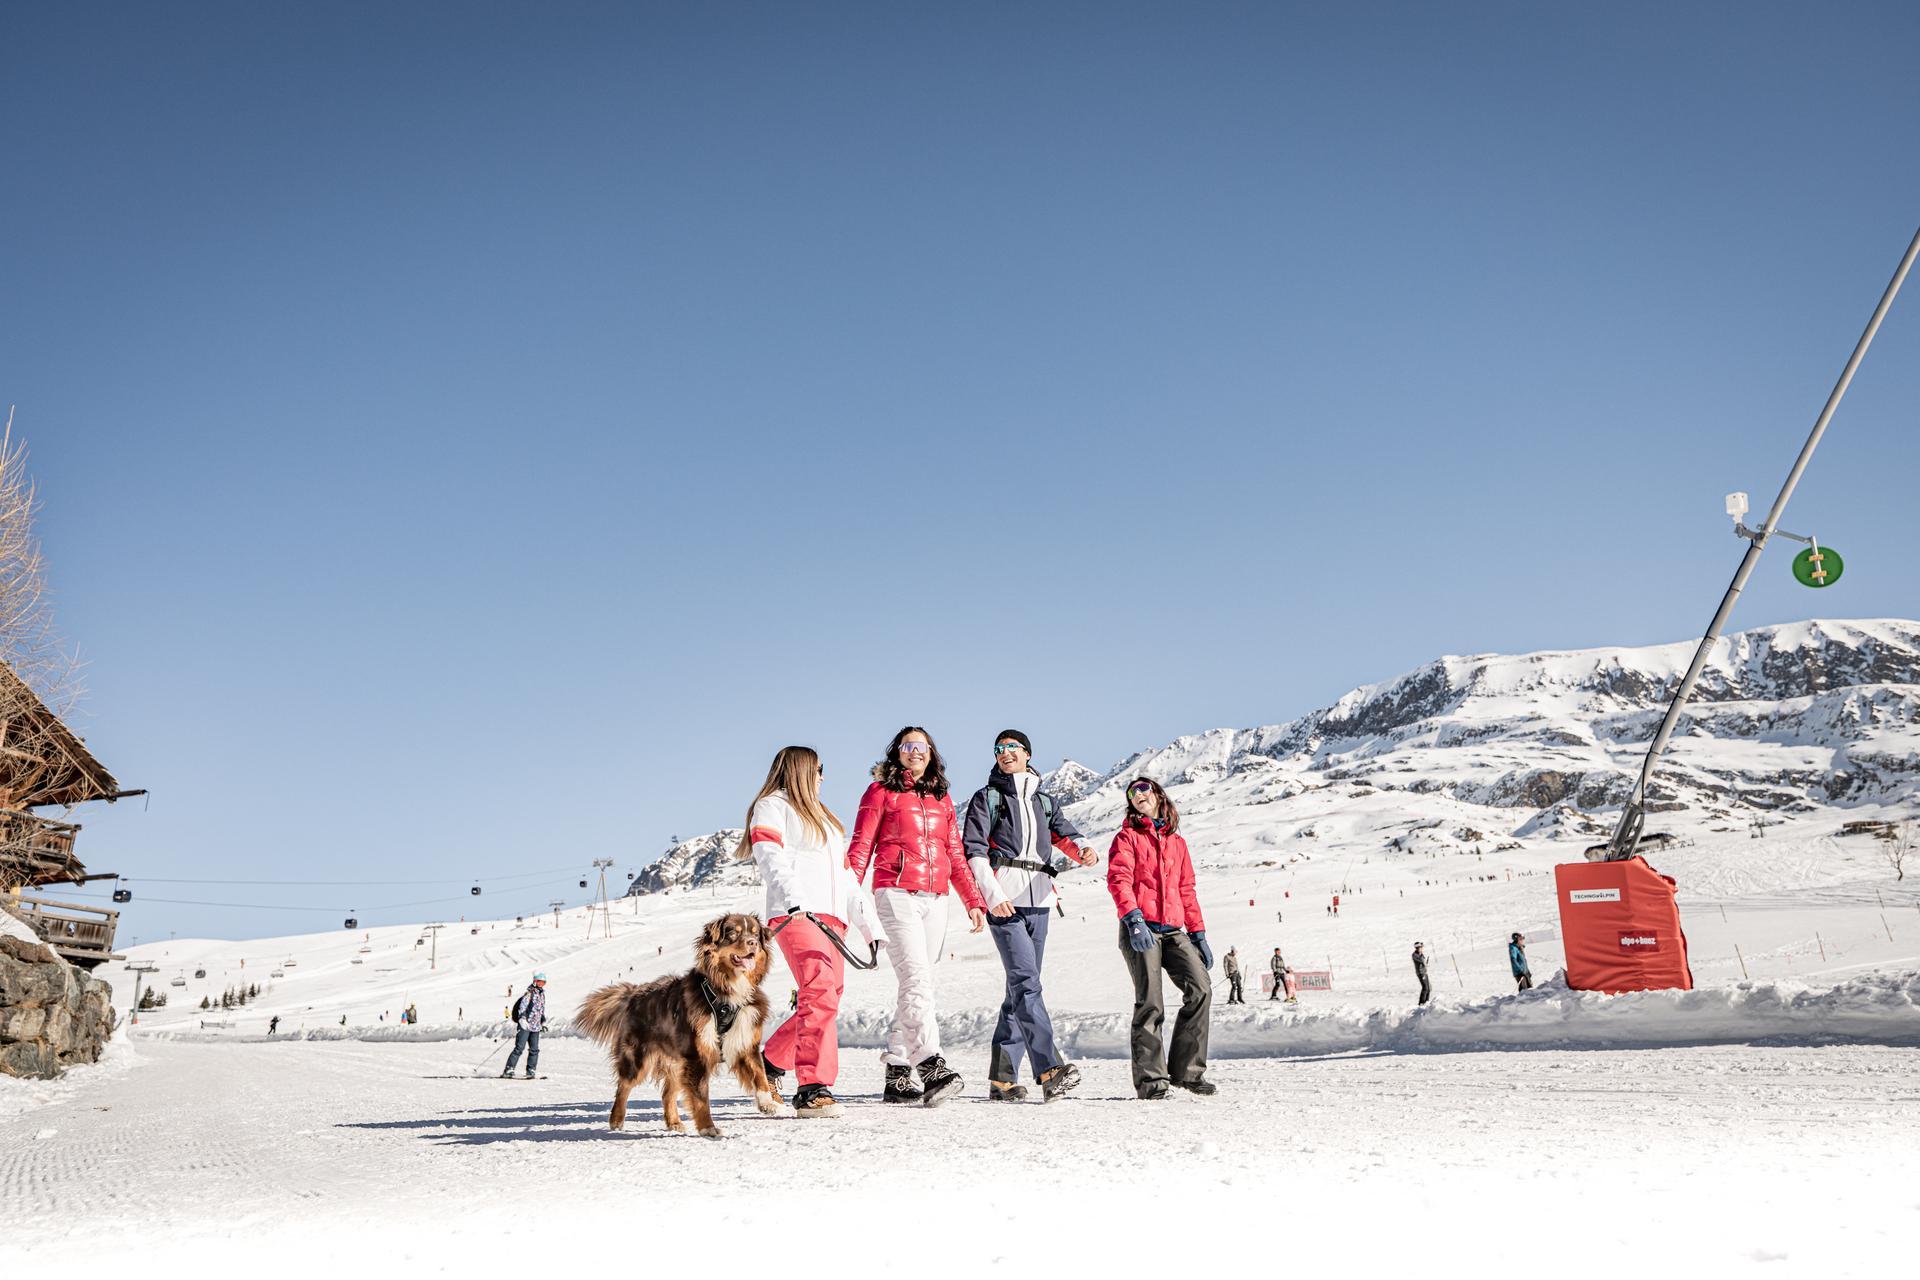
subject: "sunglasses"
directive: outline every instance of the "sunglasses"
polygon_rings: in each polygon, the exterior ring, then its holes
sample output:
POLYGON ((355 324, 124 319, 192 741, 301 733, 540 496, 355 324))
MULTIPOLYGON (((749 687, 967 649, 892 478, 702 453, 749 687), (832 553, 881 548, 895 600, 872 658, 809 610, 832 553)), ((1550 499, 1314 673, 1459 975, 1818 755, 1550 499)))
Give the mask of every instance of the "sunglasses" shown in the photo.
POLYGON ((1129 793, 1133 795, 1149 794, 1153 792, 1154 788, 1150 782, 1141 781, 1133 784, 1128 788, 1129 793))
POLYGON ((930 754, 930 745, 921 743, 903 743, 899 749, 900 754, 914 756, 925 756, 930 754))
POLYGON ((1020 743, 1012 741, 1006 741, 995 744, 994 751, 995 755, 1005 754, 1013 751, 1024 749, 1020 743))

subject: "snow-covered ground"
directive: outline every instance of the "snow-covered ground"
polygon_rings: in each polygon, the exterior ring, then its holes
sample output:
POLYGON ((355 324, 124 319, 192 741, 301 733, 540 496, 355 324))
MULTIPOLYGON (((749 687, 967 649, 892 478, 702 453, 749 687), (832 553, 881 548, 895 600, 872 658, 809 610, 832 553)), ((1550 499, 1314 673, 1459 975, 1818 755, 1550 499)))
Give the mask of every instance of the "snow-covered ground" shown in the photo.
POLYGON ((1655 1052, 1401 1053, 1219 1061, 1217 1098, 1133 1102, 1121 1060, 1090 1059, 1081 1091, 1053 1106, 986 1103, 976 1089, 937 1111, 882 1107, 867 1073, 857 1073, 843 1118, 810 1123, 759 1116, 729 1081, 716 1093, 725 1142, 664 1134, 656 1098, 639 1103, 624 1134, 607 1132, 605 1065, 586 1042, 561 1039, 546 1048, 543 1082, 492 1080, 484 1042, 142 1044, 139 1067, 0 1124, 0 1198, 8 1227, 0 1252, 42 1267, 75 1257, 100 1274, 223 1274, 238 1264, 280 1275, 517 1274, 585 1270, 932 1276, 1315 1274, 1459 1276, 1510 1273, 1834 1276, 1900 1274, 1920 1228, 1920 1096, 1914 1051, 1879 1047, 1670 1049, 1655 1052))
POLYGON ((1656 865, 1726 896, 1682 896, 1700 989, 1609 997, 1568 991, 1550 976, 1558 963, 1550 869, 1565 846, 1372 861, 1309 857, 1270 867, 1201 850, 1201 887, 1217 949, 1237 944, 1255 972, 1277 940, 1297 967, 1330 967, 1335 987, 1279 1009, 1250 982, 1248 1008, 1215 1007, 1212 1100, 1132 1101, 1123 1062, 1129 992, 1105 889, 1091 873, 1069 878, 1047 965, 1050 1004, 1089 1081, 1067 1102, 1010 1107, 981 1099, 986 1034, 1002 980, 987 940, 956 927, 938 974, 951 1059, 971 1079, 967 1096, 934 1113, 880 1106, 878 1053, 892 997, 891 970, 852 975, 842 1019, 844 1118, 815 1124, 759 1117, 727 1080, 717 1094, 726 1143, 664 1136, 656 1097, 642 1100, 624 1136, 604 1131, 611 1083, 600 1051, 561 1029, 546 1041, 542 1082, 497 1081, 507 989, 545 968, 560 1015, 601 982, 683 969, 697 925, 722 910, 758 905, 754 886, 687 891, 618 903, 592 926, 584 909, 515 922, 448 922, 433 961, 415 926, 245 942, 180 941, 139 948, 172 998, 94 1067, 52 1084, 0 1080, 0 1193, 10 1249, 48 1260, 84 1246, 90 1259, 168 1275, 244 1261, 290 1274, 468 1272, 480 1267, 778 1265, 811 1275, 902 1265, 917 1275, 1295 1267, 1450 1276, 1521 1266, 1572 1277, 1685 1266, 1704 1274, 1886 1275, 1920 1231, 1920 895, 1889 880, 1867 844, 1793 827, 1670 850, 1656 865), (1530 933, 1540 989, 1513 996, 1503 946, 1512 927, 1530 933), (1406 953, 1416 935, 1436 950, 1436 1004, 1415 1009, 1406 953), (198 996, 258 978, 264 994, 242 1011, 202 1015, 198 996), (396 1021, 409 1001, 422 1010, 417 1027, 396 1021))

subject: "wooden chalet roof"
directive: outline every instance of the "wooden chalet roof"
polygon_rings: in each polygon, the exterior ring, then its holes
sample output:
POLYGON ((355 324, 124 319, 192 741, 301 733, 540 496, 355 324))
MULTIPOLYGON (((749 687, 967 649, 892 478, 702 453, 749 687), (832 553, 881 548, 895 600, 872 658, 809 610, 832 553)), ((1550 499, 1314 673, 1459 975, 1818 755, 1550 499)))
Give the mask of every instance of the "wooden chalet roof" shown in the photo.
POLYGON ((0 805, 15 809, 45 805, 70 806, 94 800, 113 800, 123 794, 119 784, 78 738, 4 662, 0 662, 0 777, 0 805))

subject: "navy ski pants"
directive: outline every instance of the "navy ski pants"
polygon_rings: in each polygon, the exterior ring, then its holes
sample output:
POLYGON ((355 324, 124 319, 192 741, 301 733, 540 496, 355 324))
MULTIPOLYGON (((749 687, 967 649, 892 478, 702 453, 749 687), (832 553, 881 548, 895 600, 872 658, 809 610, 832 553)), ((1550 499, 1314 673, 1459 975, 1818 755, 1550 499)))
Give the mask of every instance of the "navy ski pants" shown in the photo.
POLYGON ((991 1040, 990 1080, 1005 1083, 1017 1082, 1023 1051, 1037 1079, 1062 1061, 1055 1046, 1051 1021, 1043 1001, 1040 975, 1050 916, 1049 908, 1017 908, 1011 917, 989 916, 990 932, 1006 972, 1006 993, 991 1040))

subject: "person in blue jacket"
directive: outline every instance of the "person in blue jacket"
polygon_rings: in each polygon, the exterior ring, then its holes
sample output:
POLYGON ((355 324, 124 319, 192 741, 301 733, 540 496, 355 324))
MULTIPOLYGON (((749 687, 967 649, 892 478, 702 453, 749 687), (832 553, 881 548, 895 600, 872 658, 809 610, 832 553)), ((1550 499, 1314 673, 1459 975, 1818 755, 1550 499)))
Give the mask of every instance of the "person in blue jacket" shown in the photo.
POLYGON ((1516 932, 1511 935, 1509 947, 1510 968, 1513 976, 1517 983, 1517 990, 1523 992, 1533 987, 1530 969, 1525 950, 1525 939, 1522 933, 1516 932))
POLYGON ((986 904, 991 934, 1006 973, 1006 992, 992 1036, 989 1075, 989 1100, 1019 1101, 1028 1095, 1017 1079, 1023 1053, 1042 1089, 1043 1101, 1052 1102, 1081 1082, 1078 1068, 1059 1055, 1041 988, 1040 973, 1046 942, 1049 913, 1056 903, 1054 876, 1074 863, 1088 867, 1098 860, 1095 851, 1079 847, 1080 834, 1051 796, 1040 790, 1040 775, 1030 767, 1031 741, 1019 730, 1006 730, 995 737, 995 766, 985 787, 974 794, 966 808, 963 842, 969 865, 986 904))

